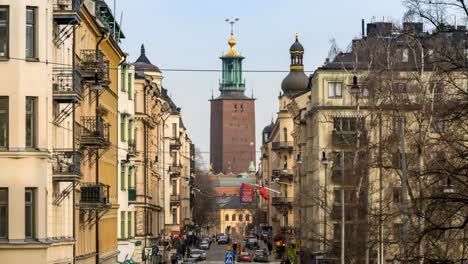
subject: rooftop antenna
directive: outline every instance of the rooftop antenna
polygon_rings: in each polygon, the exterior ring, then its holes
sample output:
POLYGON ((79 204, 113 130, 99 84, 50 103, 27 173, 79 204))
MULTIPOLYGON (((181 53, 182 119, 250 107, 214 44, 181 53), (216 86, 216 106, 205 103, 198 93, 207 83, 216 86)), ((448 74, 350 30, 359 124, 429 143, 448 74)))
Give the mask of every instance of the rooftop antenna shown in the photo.
POLYGON ((236 18, 232 20, 226 18, 225 21, 231 25, 231 35, 233 35, 233 28, 235 23, 239 21, 239 18, 236 18))
POLYGON ((254 96, 254 91, 253 93, 254 90, 252 86, 251 93, 251 97, 253 100, 254 96))
POLYGON ((214 99, 214 92, 212 87, 211 91, 212 95, 211 93, 211 99, 214 99))

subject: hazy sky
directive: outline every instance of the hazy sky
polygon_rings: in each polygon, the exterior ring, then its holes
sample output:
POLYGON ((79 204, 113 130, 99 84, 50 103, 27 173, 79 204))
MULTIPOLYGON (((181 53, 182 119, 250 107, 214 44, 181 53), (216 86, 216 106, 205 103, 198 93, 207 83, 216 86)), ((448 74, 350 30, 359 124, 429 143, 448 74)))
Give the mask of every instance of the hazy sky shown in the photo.
MULTIPOLYGON (((289 47, 294 41, 295 32, 299 34, 300 41, 305 48, 304 63, 305 71, 312 71, 322 64, 328 53, 330 46, 330 40, 334 38, 340 48, 346 49, 353 37, 361 36, 361 18, 369 22, 374 16, 376 21, 400 20, 405 9, 399 0, 232 0, 115 0, 117 7, 117 18, 123 10, 123 30, 127 38, 122 44, 123 49, 129 53, 132 62, 139 56, 141 43, 145 44, 147 55, 151 62, 162 69, 221 69, 219 56, 228 49, 229 27, 224 18, 240 18, 234 29, 237 42, 236 49, 246 57, 242 68, 250 70, 289 70, 289 47)), ((182 115, 190 136, 196 145, 204 154, 205 161, 209 162, 209 132, 210 108, 209 101, 213 89, 218 96, 219 72, 163 72, 164 78, 163 85, 169 92, 176 104, 182 108, 182 115)), ((246 94, 250 96, 252 88, 256 99, 256 115, 257 149, 261 143, 261 132, 264 126, 268 124, 278 108, 277 97, 281 88, 281 82, 287 73, 244 73, 247 89, 246 94)), ((107 0, 108 4, 113 7, 114 0, 107 0)))

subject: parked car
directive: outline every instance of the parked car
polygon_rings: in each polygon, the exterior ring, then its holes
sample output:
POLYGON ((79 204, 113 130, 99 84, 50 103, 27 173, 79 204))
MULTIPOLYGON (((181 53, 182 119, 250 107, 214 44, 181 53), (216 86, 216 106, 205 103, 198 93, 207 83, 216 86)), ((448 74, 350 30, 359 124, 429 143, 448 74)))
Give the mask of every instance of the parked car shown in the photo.
POLYGON ((220 236, 218 240, 218 244, 228 244, 228 237, 226 236, 220 236))
POLYGON ((258 249, 258 239, 254 237, 250 237, 246 239, 245 247, 251 250, 258 249))
POLYGON ((268 255, 266 251, 264 250, 256 250, 254 253, 253 261, 258 262, 269 262, 268 255))
POLYGON ((197 259, 193 258, 188 258, 184 260, 183 263, 184 264, 196 264, 198 262, 197 259))
POLYGON ((206 260, 206 252, 204 250, 198 249, 192 249, 190 253, 190 258, 194 258, 198 260, 206 260))
POLYGON ((240 262, 252 262, 253 259, 251 254, 248 252, 241 252, 238 256, 237 261, 240 262))
POLYGON ((218 234, 216 236, 216 242, 218 242, 220 237, 225 235, 222 233, 218 234))
POLYGON ((208 241, 204 240, 201 242, 200 241, 199 248, 203 250, 207 250, 210 249, 210 243, 208 241))

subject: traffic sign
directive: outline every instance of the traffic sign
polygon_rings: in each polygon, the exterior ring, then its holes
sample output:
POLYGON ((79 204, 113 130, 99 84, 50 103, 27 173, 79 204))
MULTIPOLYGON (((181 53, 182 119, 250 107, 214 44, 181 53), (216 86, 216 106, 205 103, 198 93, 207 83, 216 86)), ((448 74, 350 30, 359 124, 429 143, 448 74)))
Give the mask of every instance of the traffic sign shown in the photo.
POLYGON ((153 250, 152 247, 145 247, 144 250, 144 256, 147 257, 151 257, 152 255, 153 250))
POLYGON ((225 263, 226 264, 233 264, 234 262, 234 253, 231 251, 226 251, 224 264, 225 263))

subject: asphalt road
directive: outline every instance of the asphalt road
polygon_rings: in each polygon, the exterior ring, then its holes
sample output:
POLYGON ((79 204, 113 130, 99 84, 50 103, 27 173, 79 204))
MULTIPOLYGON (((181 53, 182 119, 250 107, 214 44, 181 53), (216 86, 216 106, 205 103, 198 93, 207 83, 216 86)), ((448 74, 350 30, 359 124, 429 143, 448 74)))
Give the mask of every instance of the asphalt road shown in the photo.
MULTIPOLYGON (((226 252, 227 245, 217 245, 216 242, 213 242, 210 249, 206 251, 207 255, 207 260, 203 261, 197 263, 204 264, 224 264, 225 250, 226 252)), ((268 263, 277 263, 272 261, 273 257, 271 255, 271 261, 268 263)), ((238 263, 237 260, 236 263, 238 263)), ((251 262, 254 263, 256 262, 251 262)))

